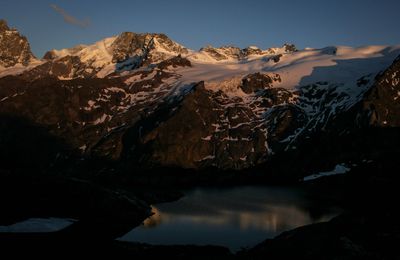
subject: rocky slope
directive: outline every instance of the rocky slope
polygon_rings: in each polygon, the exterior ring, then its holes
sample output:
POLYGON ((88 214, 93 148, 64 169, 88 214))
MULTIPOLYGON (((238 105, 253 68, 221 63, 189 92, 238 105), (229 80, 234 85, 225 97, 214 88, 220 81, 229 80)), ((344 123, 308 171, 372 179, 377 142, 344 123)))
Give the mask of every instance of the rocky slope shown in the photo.
MULTIPOLYGON (((185 48, 161 34, 145 34, 123 33, 116 37, 108 38, 88 46, 81 45, 74 48, 48 52, 40 63, 17 73, 0 74, 0 111, 2 115, 21 118, 46 129, 50 135, 63 141, 70 150, 84 158, 104 158, 128 165, 129 169, 138 168, 175 167, 189 169, 245 169, 267 164, 274 158, 295 153, 298 159, 305 153, 320 153, 309 160, 319 158, 332 153, 322 148, 332 144, 328 141, 350 133, 356 135, 357 129, 392 129, 399 126, 400 60, 395 58, 400 54, 400 46, 370 46, 354 48, 340 46, 315 49, 298 50, 292 45, 264 50, 254 47, 242 49, 234 47, 204 48, 197 52, 185 48), (324 138, 324 146, 315 142, 324 138)), ((338 163, 348 164, 358 155, 354 153, 348 156, 336 156, 324 165, 316 167, 331 167, 338 163)))

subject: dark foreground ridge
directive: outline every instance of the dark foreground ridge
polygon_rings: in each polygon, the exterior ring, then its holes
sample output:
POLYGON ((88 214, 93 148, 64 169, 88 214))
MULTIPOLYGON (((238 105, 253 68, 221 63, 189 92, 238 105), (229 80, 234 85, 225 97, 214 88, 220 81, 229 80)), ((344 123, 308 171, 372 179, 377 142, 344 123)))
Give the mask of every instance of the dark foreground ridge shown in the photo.
MULTIPOLYGON (((384 168, 380 165, 371 164, 367 168, 341 176, 327 177, 303 185, 309 189, 311 195, 325 205, 333 202, 342 204, 346 212, 327 222, 309 225, 285 232, 273 239, 268 239, 252 248, 245 249, 234 254, 225 247, 184 245, 169 246, 153 245, 125 242, 114 240, 138 224, 149 215, 149 209, 145 204, 176 199, 170 192, 155 192, 148 189, 135 190, 135 194, 122 190, 110 192, 100 186, 75 180, 51 181, 46 177, 46 183, 31 180, 28 187, 19 182, 12 187, 13 181, 7 181, 8 189, 2 186, 2 198, 12 196, 14 202, 19 204, 26 211, 7 219, 2 214, 2 223, 10 223, 23 220, 29 210, 36 211, 36 216, 48 216, 71 217, 82 220, 67 229, 53 233, 34 234, 30 233, 0 233, 0 239, 2 252, 10 251, 17 255, 27 253, 37 256, 50 256, 54 252, 73 257, 84 255, 93 256, 150 258, 159 257, 171 257, 175 259, 286 259, 291 258, 306 259, 395 259, 398 254, 397 246, 400 240, 400 224, 398 220, 400 216, 396 209, 398 194, 396 173, 389 168, 384 168), (33 198, 26 198, 26 194, 32 194, 33 198), (379 175, 379 169, 385 171, 379 175), (53 195, 50 200, 48 192, 53 195), (77 198, 70 197, 75 193, 77 198), (360 180, 360 175, 366 178, 360 180)), ((7 204, 2 203, 3 207, 7 209, 7 204)), ((8 205, 12 209, 14 205, 8 205)))

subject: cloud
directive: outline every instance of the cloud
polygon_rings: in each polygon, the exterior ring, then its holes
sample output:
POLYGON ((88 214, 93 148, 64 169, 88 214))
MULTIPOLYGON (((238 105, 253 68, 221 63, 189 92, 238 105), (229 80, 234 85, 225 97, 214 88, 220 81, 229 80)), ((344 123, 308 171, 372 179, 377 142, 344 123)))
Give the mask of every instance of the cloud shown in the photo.
POLYGON ((50 7, 54 10, 61 15, 66 23, 81 27, 82 28, 87 28, 90 24, 90 23, 89 19, 81 20, 67 13, 65 10, 54 4, 51 4, 50 7))

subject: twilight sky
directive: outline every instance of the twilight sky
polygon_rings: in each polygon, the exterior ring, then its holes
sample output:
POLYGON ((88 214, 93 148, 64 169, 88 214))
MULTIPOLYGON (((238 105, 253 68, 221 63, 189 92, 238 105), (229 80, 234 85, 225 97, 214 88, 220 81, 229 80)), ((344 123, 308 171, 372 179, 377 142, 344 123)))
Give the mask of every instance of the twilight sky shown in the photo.
POLYGON ((209 44, 216 46, 227 45, 235 45, 243 48, 250 45, 256 45, 263 49, 274 46, 279 46, 286 42, 296 44, 299 48, 310 47, 322 47, 332 45, 346 45, 353 46, 377 44, 400 44, 399 0, 283 0, 203 0, 199 1, 183 0, 70 0, 0 0, 0 17, 8 21, 9 26, 14 27, 28 37, 34 53, 40 57, 48 50, 70 47, 81 43, 88 44, 124 31, 143 32, 165 32, 169 37, 191 49, 196 49, 209 44))

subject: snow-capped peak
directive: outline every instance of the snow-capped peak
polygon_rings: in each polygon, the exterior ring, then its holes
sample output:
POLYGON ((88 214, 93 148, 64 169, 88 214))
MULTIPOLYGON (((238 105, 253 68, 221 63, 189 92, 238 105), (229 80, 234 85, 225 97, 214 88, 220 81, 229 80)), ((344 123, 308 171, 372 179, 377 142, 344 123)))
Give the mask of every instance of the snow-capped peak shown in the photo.
POLYGON ((139 34, 131 32, 124 32, 119 35, 101 40, 91 45, 78 45, 72 48, 57 50, 51 50, 45 54, 44 59, 47 60, 57 61, 67 56, 77 56, 83 64, 90 70, 97 71, 97 77, 103 77, 113 72, 120 67, 128 66, 132 67, 131 63, 140 59, 144 55, 143 48, 146 47, 149 49, 147 54, 146 61, 147 64, 156 63, 178 55, 185 55, 189 53, 187 49, 181 45, 171 40, 165 34, 155 34, 145 33, 139 34))
POLYGON ((0 20, 0 77, 9 75, 19 74, 42 63, 36 58, 31 51, 29 42, 26 37, 20 34, 17 29, 9 28, 6 20, 0 20))
POLYGON ((54 49, 48 52, 44 55, 44 59, 49 60, 55 60, 60 59, 67 56, 78 56, 82 62, 93 62, 93 66, 97 67, 101 67, 110 64, 112 59, 112 44, 117 37, 109 37, 111 38, 106 38, 95 43, 91 45, 78 45, 72 48, 57 50, 54 49))

